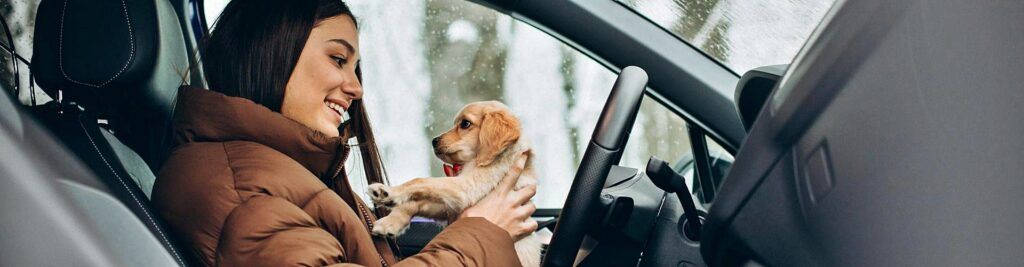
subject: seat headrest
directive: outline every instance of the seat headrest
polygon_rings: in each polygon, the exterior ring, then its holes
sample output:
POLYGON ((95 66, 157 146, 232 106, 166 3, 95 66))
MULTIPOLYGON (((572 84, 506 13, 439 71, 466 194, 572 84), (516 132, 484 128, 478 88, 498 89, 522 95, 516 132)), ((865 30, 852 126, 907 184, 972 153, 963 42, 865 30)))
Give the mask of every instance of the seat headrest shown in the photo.
POLYGON ((36 20, 32 64, 32 70, 41 89, 56 99, 59 89, 65 102, 74 102, 92 114, 109 120, 119 138, 142 155, 152 167, 157 166, 163 149, 161 142, 166 137, 178 90, 188 72, 189 58, 183 33, 173 6, 167 0, 42 0, 39 5, 36 20))
POLYGON ((139 1, 117 0, 43 0, 39 5, 36 21, 32 65, 32 70, 41 88, 53 97, 57 90, 63 90, 64 98, 78 103, 87 108, 102 109, 112 104, 120 106, 124 104, 141 101, 143 111, 161 112, 174 103, 173 97, 186 72, 188 61, 183 36, 172 6, 166 1, 143 0, 139 1))

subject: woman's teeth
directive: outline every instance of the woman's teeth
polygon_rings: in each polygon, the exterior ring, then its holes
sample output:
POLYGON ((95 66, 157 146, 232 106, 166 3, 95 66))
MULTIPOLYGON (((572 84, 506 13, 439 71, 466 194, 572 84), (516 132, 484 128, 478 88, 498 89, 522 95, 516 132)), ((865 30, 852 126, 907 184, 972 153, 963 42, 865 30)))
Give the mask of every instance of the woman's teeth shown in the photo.
POLYGON ((334 110, 339 114, 344 114, 345 112, 345 110, 339 105, 332 102, 327 101, 323 102, 330 108, 334 110))

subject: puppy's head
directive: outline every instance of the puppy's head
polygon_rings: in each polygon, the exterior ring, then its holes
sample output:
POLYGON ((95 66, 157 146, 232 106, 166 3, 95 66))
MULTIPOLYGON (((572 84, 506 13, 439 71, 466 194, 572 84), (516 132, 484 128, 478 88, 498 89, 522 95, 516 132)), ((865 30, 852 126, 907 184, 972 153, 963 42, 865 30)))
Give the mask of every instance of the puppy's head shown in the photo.
POLYGON ((478 167, 486 166, 490 164, 503 152, 509 147, 517 142, 520 136, 520 125, 518 120, 504 104, 496 101, 484 101, 467 104, 459 113, 454 120, 454 127, 446 132, 433 139, 434 153, 444 162, 455 165, 462 165, 474 160, 478 167))

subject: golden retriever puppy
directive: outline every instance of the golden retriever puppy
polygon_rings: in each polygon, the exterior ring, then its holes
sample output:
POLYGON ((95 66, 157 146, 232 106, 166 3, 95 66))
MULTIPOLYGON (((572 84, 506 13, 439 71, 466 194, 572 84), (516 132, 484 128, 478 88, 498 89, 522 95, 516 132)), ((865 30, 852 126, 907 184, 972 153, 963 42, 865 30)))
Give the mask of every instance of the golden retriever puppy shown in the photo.
MULTIPOLYGON (((413 215, 442 220, 453 221, 464 210, 474 204, 495 188, 514 163, 516 156, 530 149, 526 140, 521 136, 520 123, 507 106, 497 101, 485 101, 467 104, 455 119, 453 128, 433 139, 434 154, 446 163, 445 170, 449 177, 427 178, 417 178, 396 187, 391 187, 377 183, 368 187, 372 201, 379 207, 391 208, 391 213, 376 222, 372 231, 375 235, 397 237, 407 229, 413 215)), ((521 262, 524 266, 540 266, 541 243, 536 234, 532 234, 514 243, 521 262)), ((516 185, 518 189, 538 182, 529 158, 516 185)))

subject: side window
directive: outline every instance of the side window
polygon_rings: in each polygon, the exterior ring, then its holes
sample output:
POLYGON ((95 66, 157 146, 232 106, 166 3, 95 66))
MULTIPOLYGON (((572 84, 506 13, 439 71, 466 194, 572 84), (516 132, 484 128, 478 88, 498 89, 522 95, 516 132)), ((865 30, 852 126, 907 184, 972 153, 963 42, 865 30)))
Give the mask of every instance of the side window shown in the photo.
MULTIPOLYGON (((666 107, 650 97, 644 97, 641 107, 627 143, 620 165, 638 169, 644 171, 649 159, 653 156, 670 163, 683 161, 688 159, 692 160, 691 145, 690 139, 687 133, 687 125, 685 121, 666 107)), ((692 177, 687 177, 688 188, 692 188, 692 177)))
POLYGON ((704 141, 707 150, 711 175, 707 182, 703 182, 698 177, 696 156, 700 154, 693 145, 690 127, 696 127, 687 124, 684 120, 667 108, 649 97, 645 97, 641 105, 641 109, 631 134, 620 165, 638 169, 643 171, 650 157, 654 156, 670 163, 672 168, 684 177, 686 185, 697 200, 705 204, 712 203, 712 198, 704 195, 703 189, 710 186, 712 191, 718 188, 734 161, 733 155, 712 139, 703 134, 702 130, 697 132, 704 141))
POLYGON ((704 136, 708 154, 708 164, 711 175, 710 179, 704 180, 699 179, 697 170, 698 164, 695 156, 699 155, 699 151, 688 151, 677 160, 673 161, 672 168, 684 177, 687 185, 697 200, 704 204, 710 204, 713 199, 704 194, 704 188, 710 186, 712 191, 717 191, 723 180, 728 173, 734 161, 734 156, 711 138, 704 136))
MULTIPOLYGON (((443 176, 442 164, 432 153, 430 139, 451 128, 454 116, 467 103, 484 100, 499 100, 510 106, 522 122, 523 136, 531 140, 535 153, 534 163, 541 181, 535 201, 539 208, 561 208, 586 145, 616 75, 595 61, 543 32, 508 16, 468 1, 403 1, 399 6, 392 1, 365 0, 349 1, 360 23, 365 95, 391 182, 397 184, 416 177, 443 176)), ((353 184, 364 183, 360 178, 353 177, 353 184)))
MULTIPOLYGON (((616 74, 594 60, 534 27, 482 6, 463 0, 390 1, 374 0, 348 0, 359 23, 362 62, 364 97, 390 181, 399 184, 417 177, 443 176, 442 163, 433 155, 430 140, 452 127, 452 119, 466 103, 484 100, 499 100, 510 106, 522 122, 524 136, 531 141, 536 155, 534 161, 541 182, 534 202, 542 209, 561 209, 582 156, 615 78, 616 74)), ((645 97, 620 165, 643 169, 652 154, 670 162, 678 162, 691 152, 685 120, 650 97, 645 97)), ((358 153, 353 153, 348 163, 351 181, 358 193, 363 193, 366 183, 358 153)), ((210 23, 216 17, 224 4, 210 5, 220 1, 206 0, 205 15, 210 23)))
POLYGON ((7 29, 0 27, 0 88, 11 91, 12 95, 17 87, 17 97, 22 104, 31 105, 47 103, 50 99, 41 89, 31 90, 35 84, 31 81, 29 65, 32 55, 32 44, 36 12, 40 0, 14 0, 0 2, 0 14, 7 29), (10 33, 11 40, 7 40, 10 33), (4 30, 9 30, 9 33, 4 30))
POLYGON ((230 0, 201 0, 205 20, 208 27, 213 27, 217 19, 230 0))

